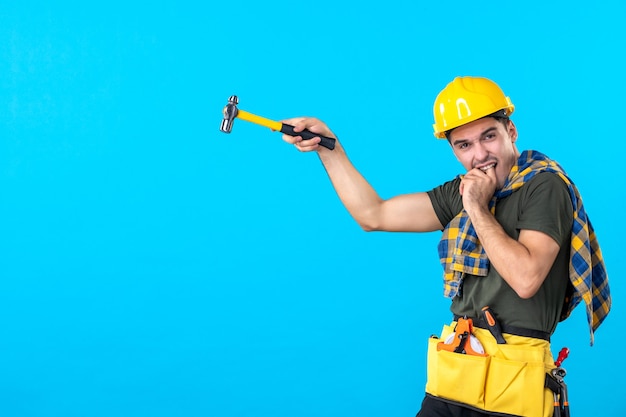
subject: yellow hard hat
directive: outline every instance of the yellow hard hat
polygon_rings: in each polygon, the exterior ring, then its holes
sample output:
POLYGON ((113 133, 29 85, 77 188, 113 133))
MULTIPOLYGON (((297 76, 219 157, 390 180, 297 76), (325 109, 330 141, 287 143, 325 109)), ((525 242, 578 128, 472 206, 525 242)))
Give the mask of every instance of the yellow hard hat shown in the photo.
POLYGON ((457 77, 440 92, 435 101, 433 110, 435 123, 433 124, 434 134, 437 138, 446 138, 445 132, 471 122, 500 111, 503 117, 508 117, 514 112, 514 106, 509 98, 505 95, 498 85, 489 79, 480 77, 457 77))

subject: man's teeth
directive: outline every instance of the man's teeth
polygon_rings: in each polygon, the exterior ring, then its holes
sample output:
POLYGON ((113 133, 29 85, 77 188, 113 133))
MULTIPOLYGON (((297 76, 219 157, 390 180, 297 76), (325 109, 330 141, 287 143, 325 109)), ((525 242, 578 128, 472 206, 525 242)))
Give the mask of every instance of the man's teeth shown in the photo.
POLYGON ((485 172, 486 171, 490 169, 495 167, 495 163, 493 164, 491 164, 480 168, 481 170, 485 172))

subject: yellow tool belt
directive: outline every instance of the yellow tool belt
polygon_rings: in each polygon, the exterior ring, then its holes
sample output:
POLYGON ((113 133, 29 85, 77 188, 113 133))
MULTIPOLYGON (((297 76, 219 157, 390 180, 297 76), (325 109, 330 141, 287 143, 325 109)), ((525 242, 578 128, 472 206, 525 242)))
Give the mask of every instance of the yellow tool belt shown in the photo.
POLYGON ((486 356, 477 356, 436 349, 438 343, 448 338, 454 332, 456 321, 449 325, 444 325, 440 338, 434 337, 429 338, 426 393, 451 401, 461 403, 480 410, 526 417, 549 417, 553 415, 553 393, 545 387, 546 373, 555 367, 549 342, 545 340, 508 334, 503 334, 507 344, 497 344, 489 330, 474 327, 473 333, 483 346, 486 356))

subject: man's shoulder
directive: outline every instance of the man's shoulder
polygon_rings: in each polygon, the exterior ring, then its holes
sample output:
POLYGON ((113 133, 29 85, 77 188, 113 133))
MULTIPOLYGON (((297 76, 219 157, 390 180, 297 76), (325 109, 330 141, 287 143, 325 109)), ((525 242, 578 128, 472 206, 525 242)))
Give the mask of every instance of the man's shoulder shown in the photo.
POLYGON ((537 174, 526 183, 525 188, 527 193, 539 190, 545 191, 546 189, 550 190, 561 191, 568 191, 568 186, 564 179, 557 173, 549 171, 545 171, 537 174))

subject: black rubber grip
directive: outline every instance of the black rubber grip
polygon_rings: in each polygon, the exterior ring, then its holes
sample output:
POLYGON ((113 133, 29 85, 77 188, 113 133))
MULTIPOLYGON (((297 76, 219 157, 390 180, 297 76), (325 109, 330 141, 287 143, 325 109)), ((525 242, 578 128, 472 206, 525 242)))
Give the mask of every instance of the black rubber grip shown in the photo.
POLYGON ((327 137, 319 134, 314 133, 306 129, 300 132, 294 132, 294 126, 282 123, 281 132, 288 135, 293 136, 300 136, 304 139, 312 139, 319 136, 321 140, 320 145, 332 151, 335 147, 336 139, 327 137))
POLYGON ((489 306, 485 306, 482 310, 483 318, 484 323, 486 324, 488 329, 497 341, 497 344, 506 344, 506 340, 504 338, 502 334, 502 330, 498 321, 497 320, 493 311, 489 306))

